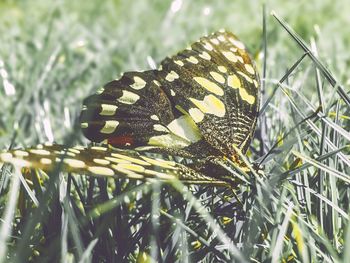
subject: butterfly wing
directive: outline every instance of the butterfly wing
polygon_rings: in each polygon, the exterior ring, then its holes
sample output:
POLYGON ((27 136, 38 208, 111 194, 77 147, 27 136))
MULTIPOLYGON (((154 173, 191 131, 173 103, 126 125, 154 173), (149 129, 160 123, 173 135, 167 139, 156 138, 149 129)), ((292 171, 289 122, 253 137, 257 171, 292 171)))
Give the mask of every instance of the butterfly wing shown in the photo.
POLYGON ((155 70, 141 72, 131 72, 125 73, 122 77, 107 84, 95 94, 84 100, 84 104, 80 119, 82 130, 85 136, 92 141, 99 142, 106 140, 110 144, 117 147, 133 147, 148 145, 176 148, 183 148, 201 139, 200 132, 190 117, 182 114, 174 108, 161 86, 155 75, 155 70))
POLYGON ((233 34, 225 31, 221 31, 202 38, 185 50, 170 58, 166 58, 161 64, 161 68, 157 73, 160 81, 171 102, 179 109, 193 119, 199 129, 201 134, 207 142, 227 156, 231 156, 235 154, 234 146, 238 147, 245 153, 250 143, 256 124, 259 106, 259 77, 257 71, 244 46, 233 34))
POLYGON ((23 150, 13 150, 0 153, 0 163, 9 163, 20 167, 24 167, 40 169, 47 172, 54 171, 58 166, 60 171, 82 174, 90 174, 94 176, 135 179, 139 180, 156 179, 165 181, 174 180, 179 180, 185 183, 208 184, 222 186, 227 186, 228 183, 203 174, 192 169, 177 162, 144 155, 132 150, 121 150, 111 149, 107 147, 95 146, 87 148, 81 146, 77 146, 72 148, 65 148, 64 146, 55 144, 45 144, 23 150))
MULTIPOLYGON (((122 77, 107 84, 95 94, 90 96, 85 100, 80 119, 83 133, 90 140, 96 142, 106 142, 117 147, 158 146, 173 150, 184 150, 195 156, 221 155, 230 156, 235 155, 235 145, 244 152, 247 150, 255 128, 259 104, 259 79, 257 72, 242 43, 231 33, 220 31, 198 41, 189 48, 162 62, 159 70, 125 73, 122 77)), ((185 182, 226 184, 215 178, 224 178, 217 174, 217 169, 208 162, 198 162, 194 159, 192 165, 186 166, 173 161, 166 161, 144 155, 138 152, 99 147, 86 148, 78 147, 66 149, 59 145, 40 145, 26 150, 14 150, 0 154, 0 162, 16 164, 22 167, 32 167, 50 171, 58 164, 62 165, 64 171, 116 177, 123 177, 139 179, 154 178, 167 180, 176 178, 185 182)))
POLYGON ((172 57, 162 61, 160 69, 141 72, 133 72, 125 73, 120 79, 110 82, 96 94, 89 97, 84 101, 84 106, 81 116, 82 128, 86 137, 95 142, 100 142, 107 139, 108 143, 118 147, 128 146, 133 147, 149 145, 175 149, 186 149, 198 156, 204 148, 211 153, 231 156, 235 154, 235 146, 245 153, 250 143, 256 124, 259 106, 259 77, 255 67, 244 46, 234 34, 224 31, 220 31, 196 41, 192 46, 172 57))

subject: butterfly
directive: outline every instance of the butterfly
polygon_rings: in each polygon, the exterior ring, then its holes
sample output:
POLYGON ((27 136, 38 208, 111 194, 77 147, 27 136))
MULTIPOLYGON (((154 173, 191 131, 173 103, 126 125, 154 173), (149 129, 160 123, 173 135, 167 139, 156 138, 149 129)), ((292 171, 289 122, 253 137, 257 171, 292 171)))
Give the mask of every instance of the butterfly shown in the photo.
POLYGON ((171 180, 177 179, 187 183, 221 185, 236 185, 238 180, 226 169, 233 163, 242 169, 246 168, 238 153, 245 154, 253 137, 258 117, 260 94, 260 82, 258 72, 243 43, 233 34, 223 29, 208 36, 204 36, 187 48, 173 56, 164 59, 157 70, 126 72, 119 78, 108 83, 84 100, 80 117, 81 129, 85 137, 100 145, 87 147, 78 146, 70 148, 55 144, 41 144, 31 148, 7 151, 0 153, 0 162, 49 171, 58 165, 65 171, 83 174, 87 173, 97 176, 122 178, 171 180), (172 158, 160 158, 159 154, 176 157, 172 158))

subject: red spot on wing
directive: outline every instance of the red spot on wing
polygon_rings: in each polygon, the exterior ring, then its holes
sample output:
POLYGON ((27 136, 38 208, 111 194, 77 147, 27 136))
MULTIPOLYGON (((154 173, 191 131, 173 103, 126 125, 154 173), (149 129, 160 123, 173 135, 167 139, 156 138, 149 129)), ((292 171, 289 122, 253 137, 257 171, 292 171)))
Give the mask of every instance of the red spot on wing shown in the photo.
POLYGON ((118 147, 125 146, 132 146, 134 144, 134 140, 132 136, 128 135, 123 135, 125 136, 120 136, 108 138, 108 144, 112 145, 113 146, 120 146, 118 147))

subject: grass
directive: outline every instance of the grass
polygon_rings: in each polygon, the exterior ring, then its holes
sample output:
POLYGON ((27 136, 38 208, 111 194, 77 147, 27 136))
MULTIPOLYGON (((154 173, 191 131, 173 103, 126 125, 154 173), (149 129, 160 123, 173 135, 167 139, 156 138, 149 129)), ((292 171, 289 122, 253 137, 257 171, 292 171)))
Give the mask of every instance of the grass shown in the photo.
POLYGON ((348 262, 350 231, 348 227, 349 215, 349 119, 349 39, 346 29, 349 9, 344 1, 300 1, 296 3, 269 1, 265 7, 268 14, 273 8, 301 37, 286 31, 284 22, 280 23, 272 16, 265 17, 266 31, 262 29, 263 19, 262 5, 245 1, 224 1, 213 4, 203 1, 151 1, 57 1, 53 3, 39 1, 1 1, 0 6, 0 96, 2 111, 0 118, 0 149, 31 146, 40 142, 51 141, 67 145, 86 144, 87 140, 74 128, 84 98, 103 84, 118 77, 124 71, 150 69, 153 61, 159 62, 166 56, 173 54, 206 33, 225 28, 237 34, 253 54, 263 77, 263 96, 259 124, 249 156, 250 160, 264 165, 265 177, 251 178, 253 190, 244 183, 235 193, 224 188, 185 186, 178 182, 162 183, 142 183, 137 181, 104 179, 63 173, 58 170, 48 176, 37 171, 28 171, 23 174, 8 167, 2 169, 0 184, 0 261, 5 262, 116 262, 120 261, 141 262, 226 262, 234 260, 238 262, 348 262), (244 204, 244 211, 239 210, 235 194, 239 196, 244 204))

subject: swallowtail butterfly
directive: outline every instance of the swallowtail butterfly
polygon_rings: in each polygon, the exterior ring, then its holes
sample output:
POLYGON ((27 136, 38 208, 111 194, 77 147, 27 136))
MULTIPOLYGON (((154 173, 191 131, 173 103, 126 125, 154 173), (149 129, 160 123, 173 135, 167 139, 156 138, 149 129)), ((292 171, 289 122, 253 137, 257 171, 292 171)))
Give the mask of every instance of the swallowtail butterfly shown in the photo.
POLYGON ((104 143, 100 146, 65 148, 64 146, 45 144, 23 150, 11 150, 0 154, 0 162, 41 169, 47 171, 52 170, 59 162, 63 170, 78 173, 88 173, 98 176, 122 177, 139 179, 154 178, 169 180, 176 178, 185 182, 201 184, 232 185, 238 182, 224 167, 233 161, 240 167, 244 167, 236 151, 246 152, 254 134, 259 108, 259 78, 256 68, 243 43, 232 33, 222 30, 202 38, 174 56, 165 58, 158 69, 139 72, 126 72, 121 78, 112 81, 84 100, 80 120, 83 134, 93 142, 104 143), (185 165, 176 159, 166 160, 150 156, 147 152, 163 153, 192 160, 185 165))

